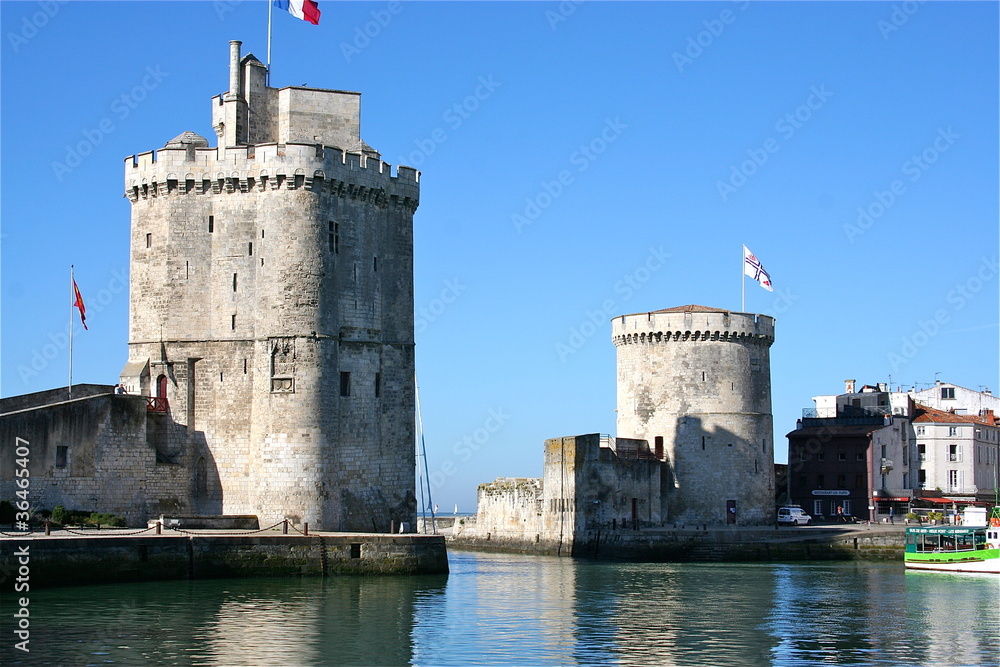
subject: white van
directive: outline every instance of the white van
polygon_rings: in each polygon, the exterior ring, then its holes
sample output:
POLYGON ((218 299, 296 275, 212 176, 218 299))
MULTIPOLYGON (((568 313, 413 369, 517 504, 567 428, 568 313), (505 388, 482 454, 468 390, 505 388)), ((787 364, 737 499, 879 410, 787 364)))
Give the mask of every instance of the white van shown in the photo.
POLYGON ((777 520, 779 524, 785 523, 795 525, 809 525, 811 521, 811 516, 807 514, 799 507, 783 507, 778 509, 777 520))

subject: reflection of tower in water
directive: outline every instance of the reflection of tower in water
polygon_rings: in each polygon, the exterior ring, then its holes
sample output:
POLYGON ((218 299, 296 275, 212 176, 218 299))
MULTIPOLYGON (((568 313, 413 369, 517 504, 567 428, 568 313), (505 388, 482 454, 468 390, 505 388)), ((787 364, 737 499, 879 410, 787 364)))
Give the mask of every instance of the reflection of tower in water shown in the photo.
POLYGON ((197 645, 203 647, 206 655, 197 655, 209 664, 232 665, 410 664, 413 660, 413 639, 417 599, 443 594, 445 578, 381 577, 336 577, 317 580, 305 580, 297 592, 290 590, 287 581, 275 581, 272 586, 259 580, 234 582, 230 595, 199 634, 197 645))

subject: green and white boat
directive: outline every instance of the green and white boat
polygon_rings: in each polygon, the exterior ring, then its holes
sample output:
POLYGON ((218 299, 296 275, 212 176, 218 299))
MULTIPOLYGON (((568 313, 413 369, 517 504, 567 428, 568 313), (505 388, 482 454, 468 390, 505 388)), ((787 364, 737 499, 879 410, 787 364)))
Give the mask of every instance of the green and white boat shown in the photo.
POLYGON ((934 570, 956 572, 977 572, 1000 573, 1000 508, 994 508, 987 519, 983 508, 967 508, 963 516, 963 525, 953 525, 910 527, 906 528, 906 540, 904 564, 907 569, 934 570))

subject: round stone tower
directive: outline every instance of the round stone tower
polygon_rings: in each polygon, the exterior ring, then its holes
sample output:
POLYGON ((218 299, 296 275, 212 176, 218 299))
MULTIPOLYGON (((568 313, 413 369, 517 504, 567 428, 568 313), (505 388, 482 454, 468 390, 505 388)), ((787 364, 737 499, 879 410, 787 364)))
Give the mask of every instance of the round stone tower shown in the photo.
POLYGON ((771 524, 774 507, 773 436, 770 390, 769 349, 774 340, 774 319, 768 316, 691 305, 644 313, 619 316, 612 320, 612 336, 617 349, 617 436, 644 439, 664 465, 661 486, 664 521, 683 524, 771 524))
POLYGON ((126 195, 131 202, 131 249, 129 359, 121 379, 131 393, 146 394, 159 422, 147 431, 161 463, 187 466, 192 480, 187 497, 160 496, 160 511, 257 515, 263 525, 286 518, 326 530, 388 531, 394 523, 415 522, 414 435, 413 215, 419 200, 419 173, 407 167, 391 168, 360 136, 360 94, 352 92, 299 87, 273 88, 266 85, 266 67, 251 55, 241 59, 239 42, 230 43, 230 90, 212 100, 212 116, 219 146, 187 131, 159 150, 128 157, 125 166, 126 195))

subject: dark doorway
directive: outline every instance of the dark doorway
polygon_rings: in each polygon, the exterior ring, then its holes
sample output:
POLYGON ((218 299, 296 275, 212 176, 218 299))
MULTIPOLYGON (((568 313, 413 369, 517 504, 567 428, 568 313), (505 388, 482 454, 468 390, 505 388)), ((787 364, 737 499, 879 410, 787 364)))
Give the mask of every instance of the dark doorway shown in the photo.
POLYGON ((168 381, 166 375, 160 375, 157 380, 157 391, 156 396, 159 398, 167 398, 167 385, 168 381))
POLYGON ((736 524, 736 500, 726 500, 726 524, 736 524))

